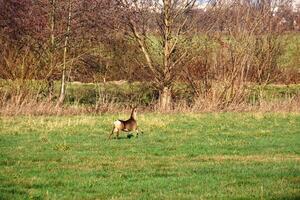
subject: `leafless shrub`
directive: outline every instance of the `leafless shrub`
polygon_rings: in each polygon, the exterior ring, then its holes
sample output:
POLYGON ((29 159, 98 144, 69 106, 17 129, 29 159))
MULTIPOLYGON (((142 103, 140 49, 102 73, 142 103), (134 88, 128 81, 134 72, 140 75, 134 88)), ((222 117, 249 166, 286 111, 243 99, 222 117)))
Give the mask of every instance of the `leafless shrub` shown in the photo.
POLYGON ((196 95, 196 105, 209 101, 215 104, 215 107, 222 110, 233 105, 237 105, 243 103, 246 99, 247 95, 245 90, 249 82, 254 82, 260 85, 266 85, 276 79, 277 71, 278 67, 277 60, 281 54, 283 46, 280 39, 276 24, 278 23, 277 19, 273 17, 272 4, 263 3, 259 6, 248 1, 230 1, 230 3, 215 5, 207 10, 208 15, 214 19, 210 24, 206 24, 206 29, 202 30, 203 37, 197 41, 201 47, 196 49, 194 44, 190 46, 195 50, 187 64, 184 74, 185 79, 193 89, 196 95))

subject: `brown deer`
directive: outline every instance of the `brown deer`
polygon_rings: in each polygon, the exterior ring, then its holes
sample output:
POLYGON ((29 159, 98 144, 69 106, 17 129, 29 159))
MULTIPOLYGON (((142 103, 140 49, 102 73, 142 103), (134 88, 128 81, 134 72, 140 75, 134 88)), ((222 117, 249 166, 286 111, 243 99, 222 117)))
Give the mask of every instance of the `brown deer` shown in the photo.
POLYGON ((133 107, 132 110, 130 117, 128 120, 116 120, 113 124, 113 128, 111 134, 109 135, 109 139, 116 133, 117 138, 119 138, 119 135, 120 131, 128 132, 131 131, 135 131, 136 133, 136 137, 138 136, 139 132, 137 122, 137 107, 133 107))

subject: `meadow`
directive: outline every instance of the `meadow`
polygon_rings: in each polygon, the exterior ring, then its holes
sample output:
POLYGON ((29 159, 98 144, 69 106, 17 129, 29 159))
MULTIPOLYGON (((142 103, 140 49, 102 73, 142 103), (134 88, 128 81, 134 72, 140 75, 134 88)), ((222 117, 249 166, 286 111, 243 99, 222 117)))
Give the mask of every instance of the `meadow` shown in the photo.
POLYGON ((120 139, 107 140, 113 121, 117 118, 127 118, 126 114, 115 114, 64 116, 28 116, 0 117, 0 199, 280 199, 295 200, 300 198, 300 114, 290 113, 236 113, 168 114, 144 113, 139 114, 139 124, 144 133, 138 137, 127 138, 125 133, 120 139))

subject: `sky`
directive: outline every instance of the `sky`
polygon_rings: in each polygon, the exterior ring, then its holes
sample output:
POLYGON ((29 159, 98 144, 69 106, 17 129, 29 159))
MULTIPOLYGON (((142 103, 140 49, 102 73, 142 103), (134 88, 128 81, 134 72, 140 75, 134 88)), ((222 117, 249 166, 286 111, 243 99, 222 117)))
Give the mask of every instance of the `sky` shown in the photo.
MULTIPOLYGON (((212 0, 196 0, 201 3, 206 3, 212 0)), ((296 4, 300 3, 300 0, 293 0, 293 3, 296 4)))
MULTIPOLYGON (((196 0, 201 4, 208 4, 206 3, 213 0, 196 0)), ((293 4, 294 6, 298 4, 300 4, 300 0, 293 0, 293 4)), ((252 0, 254 1, 256 0, 252 0)))

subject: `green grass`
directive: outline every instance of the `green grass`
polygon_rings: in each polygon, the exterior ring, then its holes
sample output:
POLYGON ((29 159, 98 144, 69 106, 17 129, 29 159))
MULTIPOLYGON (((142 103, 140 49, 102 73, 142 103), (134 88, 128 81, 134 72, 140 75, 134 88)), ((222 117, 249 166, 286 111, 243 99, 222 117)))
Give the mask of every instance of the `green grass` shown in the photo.
POLYGON ((143 199, 300 199, 300 114, 236 114, 232 113, 216 114, 192 114, 164 115, 151 113, 139 116, 139 123, 145 134, 137 138, 126 139, 126 134, 122 134, 122 139, 107 140, 112 121, 119 117, 125 119, 125 115, 82 116, 62 117, 2 117, 0 123, 0 199, 143 199))
POLYGON ((285 45, 285 49, 284 47, 282 54, 279 59, 278 62, 279 66, 283 68, 300 68, 300 61, 299 57, 300 49, 300 37, 299 33, 294 33, 292 34, 287 34, 280 37, 282 37, 282 41, 285 45))

